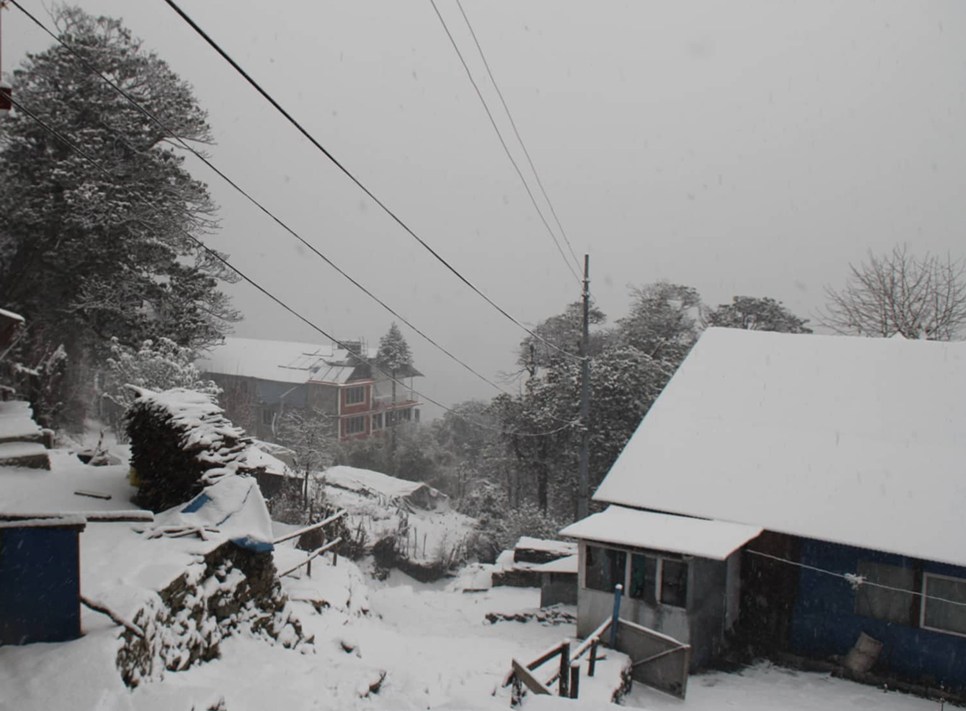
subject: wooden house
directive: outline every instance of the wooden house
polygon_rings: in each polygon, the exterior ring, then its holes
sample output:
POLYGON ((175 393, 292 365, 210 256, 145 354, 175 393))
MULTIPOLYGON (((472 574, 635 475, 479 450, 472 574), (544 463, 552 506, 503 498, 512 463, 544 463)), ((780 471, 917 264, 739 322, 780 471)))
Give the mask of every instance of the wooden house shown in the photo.
POLYGON ((563 531, 580 539, 579 631, 586 632, 609 615, 612 584, 624 585, 621 615, 693 645, 693 668, 721 653, 731 638, 745 639, 756 650, 852 664, 854 669, 891 679, 966 690, 966 420, 966 344, 769 333, 708 328, 641 423, 593 498, 611 507, 563 531), (855 665, 854 647, 860 638, 866 643, 865 663, 855 665))
POLYGON ((226 338, 223 343, 213 347, 197 364, 205 376, 215 381, 223 390, 221 404, 229 418, 259 439, 274 442, 279 440, 279 423, 284 414, 292 410, 311 411, 324 419, 333 437, 344 441, 378 435, 397 422, 419 421, 419 402, 412 387, 412 379, 422 375, 413 368, 397 374, 397 380, 409 383, 404 388, 370 365, 377 353, 360 341, 345 342, 346 348, 307 343, 241 338, 226 338))

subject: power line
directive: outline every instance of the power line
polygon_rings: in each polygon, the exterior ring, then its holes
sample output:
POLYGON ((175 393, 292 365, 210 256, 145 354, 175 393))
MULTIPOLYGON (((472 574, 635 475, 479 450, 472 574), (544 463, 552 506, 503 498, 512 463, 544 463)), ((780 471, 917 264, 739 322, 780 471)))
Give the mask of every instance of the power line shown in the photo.
POLYGON ((513 156, 474 77, 445 20, 439 10, 435 0, 429 0, 464 69, 469 80, 482 104, 489 121, 495 132, 504 151, 520 179, 540 219, 554 243, 557 250, 570 272, 579 283, 580 278, 572 263, 568 260, 557 238, 540 208, 530 187, 519 166, 513 156))
POLYGON ((571 243, 552 202, 545 188, 532 158, 521 135, 500 87, 495 78, 486 57, 479 40, 464 8, 461 0, 456 0, 457 5, 470 32, 491 82, 499 98, 509 120, 511 126, 537 182, 539 188, 550 210, 552 215, 574 261, 579 265, 580 261, 571 243))
POLYGON ((865 576, 854 573, 841 573, 810 565, 754 550, 746 550, 750 554, 791 565, 814 572, 820 573, 843 579, 856 589, 865 586, 916 596, 926 599, 948 604, 966 607, 966 601, 959 601, 936 596, 928 595, 924 592, 886 585, 868 580, 865 576))
MULTIPOLYGON (((329 333, 302 314, 236 267, 223 255, 206 245, 203 241, 180 226, 175 227, 210 256, 238 275, 243 280, 324 337, 343 349, 349 350, 349 346, 329 333)), ((18 99, 12 99, 13 105, 63 144, 83 158, 97 170, 112 180, 116 177, 89 154, 26 107, 18 99)), ((413 388, 408 388, 412 393, 446 411, 477 426, 504 434, 525 437, 542 437, 561 432, 578 424, 575 420, 552 430, 536 433, 508 431, 502 428, 494 428, 471 418, 413 388)), ((357 357, 393 382, 406 388, 406 384, 381 367, 371 359, 360 355, 357 357)), ((138 216, 137 220, 146 227, 151 227, 138 216)))
POLYGON ((470 366, 412 323, 405 317, 351 276, 240 186, 210 161, 206 156, 169 128, 151 112, 144 107, 129 93, 109 78, 74 48, 53 32, 28 11, 21 6, 18 0, 9 0, 24 14, 75 57, 92 73, 96 75, 163 131, 177 141, 180 146, 189 151, 250 202, 338 273, 433 346, 481 380, 503 393, 509 394, 505 389, 470 366))
POLYGON ((507 319, 530 335, 571 358, 573 355, 544 339, 522 323, 494 301, 451 264, 426 242, 337 159, 294 118, 217 43, 172 0, 164 0, 174 11, 226 61, 264 98, 317 149, 359 188, 396 223, 440 263, 463 283, 507 319))

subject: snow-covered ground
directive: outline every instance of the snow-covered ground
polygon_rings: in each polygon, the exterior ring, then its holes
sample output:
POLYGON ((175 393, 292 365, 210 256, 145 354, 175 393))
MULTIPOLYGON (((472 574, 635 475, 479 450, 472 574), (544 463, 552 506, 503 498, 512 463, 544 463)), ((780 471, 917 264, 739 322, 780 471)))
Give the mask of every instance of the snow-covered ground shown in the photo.
MULTIPOLYGON (((310 602, 295 603, 307 633, 315 635, 315 653, 294 651, 249 638, 234 638, 223 644, 221 659, 181 672, 167 674, 162 682, 146 683, 132 691, 125 689, 113 665, 117 628, 100 615, 84 613, 85 638, 69 643, 0 648, 0 711, 76 708, 94 711, 159 711, 207 709, 223 698, 227 711, 282 709, 288 711, 378 709, 405 711, 419 709, 509 709, 509 698, 499 686, 512 658, 529 659, 573 632, 573 626, 510 622, 487 624, 483 616, 490 611, 512 612, 534 608, 539 600, 536 589, 498 588, 482 593, 464 593, 447 584, 420 584, 398 573, 377 584, 350 562, 340 560, 336 569, 329 562, 314 567, 312 579, 287 579, 286 586, 292 598, 326 600, 318 614, 310 602), (377 692, 368 691, 382 679, 377 692)), ((637 686, 625 700, 625 706, 660 711, 822 711, 829 709, 876 709, 882 711, 933 711, 936 703, 824 676, 761 665, 736 673, 713 673, 691 677, 686 702, 637 686)), ((534 711, 568 711, 572 709, 618 709, 607 701, 618 660, 604 660, 595 681, 582 677, 580 701, 528 696, 523 708, 534 711)))
MULTIPOLYGON (((218 707, 227 711, 354 709, 508 709, 509 693, 500 686, 514 657, 524 662, 575 633, 573 624, 545 625, 532 621, 487 623, 488 612, 514 613, 532 611, 539 605, 538 589, 503 587, 481 590, 488 572, 482 566, 468 566, 458 578, 423 585, 396 571, 381 582, 351 561, 325 556, 314 562, 311 576, 304 572, 282 579, 291 610, 314 643, 290 649, 262 638, 238 636, 222 642, 220 659, 127 689, 115 665, 120 628, 101 614, 82 609, 83 638, 66 643, 0 647, 0 711, 79 709, 95 711, 204 711, 218 707)), ((637 687, 625 701, 626 706, 663 711, 751 711, 877 708, 886 711, 935 709, 935 703, 813 674, 759 665, 735 674, 716 673, 692 677, 686 702, 637 687)), ((123 571, 189 564, 204 541, 150 539, 134 531, 145 524, 91 524, 82 534, 83 591, 130 614, 139 597, 124 592, 136 582, 138 590, 151 588, 123 571)), ((54 451, 51 472, 4 469, 5 505, 17 509, 79 511, 131 508, 124 466, 94 468, 81 465, 64 451, 54 451), (108 500, 75 496, 78 486, 112 495, 108 500)), ((615 709, 608 701, 624 658, 612 652, 599 666, 595 679, 581 678, 581 700, 528 697, 523 708, 539 711, 565 711, 578 708, 615 709)), ((305 558, 290 542, 275 548, 276 566, 283 571, 305 558)), ((342 488, 345 496, 359 496, 355 516, 377 506, 379 498, 342 488)), ((438 541, 466 525, 444 510, 438 541)), ((391 506, 386 522, 400 514, 399 507, 391 506)))

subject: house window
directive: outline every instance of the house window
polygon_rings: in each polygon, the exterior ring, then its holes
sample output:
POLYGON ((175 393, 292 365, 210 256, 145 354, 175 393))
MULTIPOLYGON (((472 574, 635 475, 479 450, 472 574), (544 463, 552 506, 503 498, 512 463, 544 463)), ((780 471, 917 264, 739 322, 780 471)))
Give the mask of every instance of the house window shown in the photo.
POLYGON ((913 625, 916 597, 913 592, 916 588, 916 574, 915 569, 859 560, 856 573, 875 585, 860 585, 856 593, 855 610, 856 614, 905 625, 913 625), (895 589, 887 589, 879 585, 895 589))
POLYGON ((371 428, 373 431, 383 429, 383 414, 382 412, 371 415, 371 428))
POLYGON ((585 587, 606 592, 613 592, 616 585, 624 583, 626 564, 626 552, 617 550, 589 545, 586 548, 585 587))
POLYGON ((660 600, 662 604, 685 608, 687 604, 688 563, 682 560, 676 560, 664 558, 660 559, 661 567, 661 577, 660 600))
POLYGON ((631 598, 640 599, 652 604, 658 603, 683 608, 687 607, 688 563, 683 560, 643 554, 632 554, 630 587, 628 593, 631 598))
POLYGON ((366 397, 365 386, 356 386, 345 389, 345 404, 348 405, 364 404, 366 397))
POLYGON ((352 417, 345 420, 345 434, 347 435, 360 434, 365 432, 366 416, 355 416, 357 417, 352 417))
POLYGON ((406 409, 390 410, 385 413, 385 422, 387 427, 403 421, 412 421, 412 409, 406 409))
POLYGON ((923 577, 923 593, 921 607, 921 627, 928 629, 966 636, 966 579, 925 573, 923 577))
POLYGON ((631 598, 642 599, 652 604, 657 602, 657 584, 658 576, 657 571, 658 561, 656 557, 633 553, 631 561, 631 574, 630 587, 628 593, 631 598))

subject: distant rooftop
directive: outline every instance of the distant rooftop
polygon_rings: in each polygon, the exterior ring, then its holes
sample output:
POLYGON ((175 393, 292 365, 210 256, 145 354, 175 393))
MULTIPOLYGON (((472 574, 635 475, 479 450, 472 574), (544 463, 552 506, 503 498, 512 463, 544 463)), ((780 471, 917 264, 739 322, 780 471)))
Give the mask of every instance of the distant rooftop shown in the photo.
MULTIPOLYGON (((221 344, 212 347, 206 355, 198 360, 197 365, 202 372, 226 375, 236 375, 284 383, 298 384, 310 381, 341 383, 346 383, 359 363, 353 363, 352 354, 348 350, 329 345, 298 342, 229 337, 221 344)), ((375 351, 370 348, 367 357, 375 357, 375 351)))

